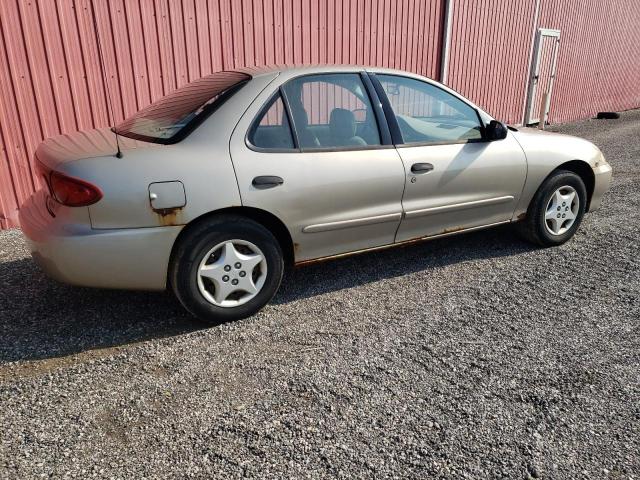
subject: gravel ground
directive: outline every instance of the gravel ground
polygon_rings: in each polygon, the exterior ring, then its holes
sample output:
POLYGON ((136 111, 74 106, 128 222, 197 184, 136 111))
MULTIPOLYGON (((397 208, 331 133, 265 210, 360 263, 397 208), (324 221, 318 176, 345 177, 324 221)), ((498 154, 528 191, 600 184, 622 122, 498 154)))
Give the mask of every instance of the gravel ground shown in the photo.
POLYGON ((77 478, 209 477, 318 478, 593 478, 640 479, 640 110, 610 121, 585 121, 553 129, 590 139, 600 146, 614 168, 614 182, 601 210, 587 216, 575 239, 560 248, 538 250, 521 241, 506 227, 307 267, 292 272, 274 302, 254 318, 205 330, 192 321, 169 294, 90 290, 65 286, 46 279, 30 260, 19 231, 0 232, 0 478, 73 477, 77 478))

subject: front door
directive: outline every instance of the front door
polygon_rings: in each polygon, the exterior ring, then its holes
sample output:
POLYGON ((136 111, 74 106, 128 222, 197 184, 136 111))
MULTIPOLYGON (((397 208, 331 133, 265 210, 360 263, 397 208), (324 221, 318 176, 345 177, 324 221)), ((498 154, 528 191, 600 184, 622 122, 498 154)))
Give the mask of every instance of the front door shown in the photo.
POLYGON ((296 262, 364 249, 392 243, 402 215, 402 195, 404 187, 404 168, 398 154, 379 127, 379 112, 375 112, 360 72, 349 73, 323 74, 276 80, 282 85, 280 89, 273 88, 258 97, 238 124, 231 141, 231 152, 243 205, 267 211, 277 217, 286 225, 293 239, 296 262))
POLYGON ((404 164, 406 183, 403 201, 404 216, 396 237, 396 242, 505 222, 511 219, 524 184, 526 173, 526 159, 520 146, 510 134, 503 140, 489 142, 484 140, 480 117, 476 109, 458 97, 435 85, 415 78, 377 74, 375 78, 379 81, 394 113, 402 139, 397 149, 404 164))

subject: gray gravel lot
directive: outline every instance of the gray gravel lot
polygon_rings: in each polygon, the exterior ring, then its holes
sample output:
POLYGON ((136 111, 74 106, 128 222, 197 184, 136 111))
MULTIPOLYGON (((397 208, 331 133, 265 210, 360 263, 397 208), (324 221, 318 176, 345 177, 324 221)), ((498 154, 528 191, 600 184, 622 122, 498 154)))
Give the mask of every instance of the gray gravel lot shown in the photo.
POLYGON ((254 318, 205 330, 191 320, 169 294, 90 290, 61 285, 47 279, 31 262, 19 231, 0 232, 0 478, 68 477, 73 478, 217 477, 312 478, 640 478, 640 111, 624 113, 621 120, 585 121, 553 129, 594 140, 614 167, 614 183, 600 210, 587 216, 575 239, 560 248, 538 250, 520 240, 506 227, 310 266, 292 272, 274 302, 254 318))

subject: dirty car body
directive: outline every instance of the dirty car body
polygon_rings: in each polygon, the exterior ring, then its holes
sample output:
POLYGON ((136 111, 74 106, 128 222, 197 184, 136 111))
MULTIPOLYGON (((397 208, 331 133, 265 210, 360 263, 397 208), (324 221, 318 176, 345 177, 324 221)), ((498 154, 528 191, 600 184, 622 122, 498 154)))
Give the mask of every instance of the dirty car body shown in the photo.
POLYGON ((35 153, 34 163, 41 173, 42 187, 20 209, 20 221, 37 263, 53 278, 72 284, 94 287, 165 290, 176 245, 199 224, 221 214, 247 218, 273 233, 285 262, 298 264, 346 254, 523 220, 545 180, 559 169, 579 176, 586 189, 584 212, 597 209, 609 185, 612 170, 597 147, 583 139, 523 128, 509 129, 461 95, 428 78, 401 71, 365 67, 321 67, 221 72, 188 85, 117 126, 118 138, 109 128, 58 136, 44 141, 35 153), (60 176, 64 191, 73 196, 84 185, 96 196, 87 205, 69 206, 56 192, 52 175, 60 176))

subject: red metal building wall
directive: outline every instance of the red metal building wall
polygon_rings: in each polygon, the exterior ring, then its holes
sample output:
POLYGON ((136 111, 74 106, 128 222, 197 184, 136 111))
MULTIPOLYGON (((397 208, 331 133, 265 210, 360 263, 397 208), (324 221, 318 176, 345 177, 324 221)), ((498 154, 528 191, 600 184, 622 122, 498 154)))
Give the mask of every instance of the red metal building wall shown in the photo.
POLYGON ((531 37, 535 12, 536 0, 493 0, 489 2, 482 0, 453 0, 453 12, 449 66, 448 85, 455 90, 463 94, 497 118, 510 123, 520 123, 523 109, 531 44, 531 37))
POLYGON ((0 228, 16 226, 18 205, 35 189, 36 181, 29 160, 41 139, 58 134, 108 125, 107 106, 100 67, 93 12, 104 54, 108 86, 112 96, 115 121, 119 121, 185 83, 218 70, 250 65, 334 63, 381 65, 414 71, 437 78, 442 34, 442 0, 70 0, 0 0, 0 147, 0 228))
MULTIPOLYGON (((106 91, 100 67, 97 39, 103 44, 107 88, 111 93, 114 118, 117 122, 183 84, 214 71, 242 66, 273 64, 339 63, 381 65, 417 72, 438 79, 446 0, 0 0, 0 229, 16 225, 18 205, 38 186, 29 161, 40 140, 56 134, 109 125, 106 91)), ((561 42, 549 120, 556 122, 586 117, 600 110, 619 110, 640 107, 640 2, 621 0, 451 0, 453 10, 448 84, 506 122, 521 123, 524 108, 533 35, 537 27, 561 29, 561 42)))
POLYGON ((618 111, 640 107, 640 2, 623 0, 542 0, 540 11, 539 26, 561 30, 556 79, 554 84, 549 117, 550 122, 564 122, 592 116, 599 111, 618 111))
MULTIPOLYGON (((602 110, 617 111, 640 107, 640 2, 623 0, 495 0, 452 0, 453 10, 449 72, 449 86, 468 97, 496 117, 510 123, 522 123, 525 104, 534 32, 539 28, 557 29, 561 31, 556 76, 552 93, 549 119, 551 123, 568 121, 589 117, 602 110)), ((542 61, 544 67, 550 63, 542 61)))

